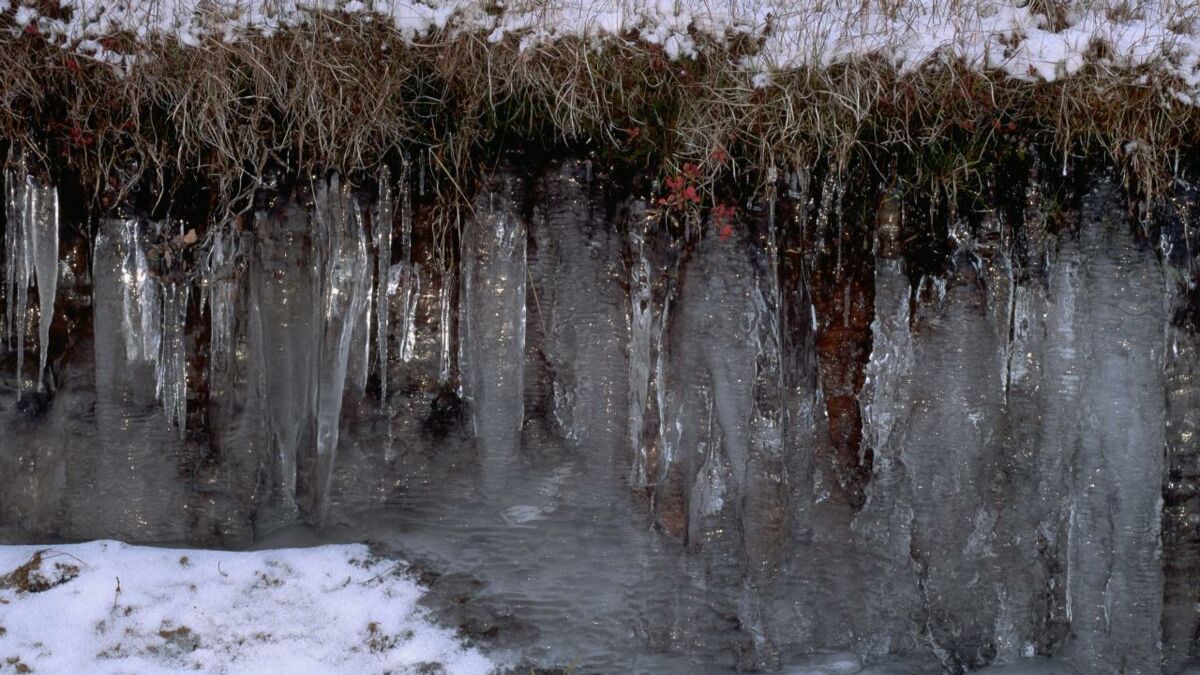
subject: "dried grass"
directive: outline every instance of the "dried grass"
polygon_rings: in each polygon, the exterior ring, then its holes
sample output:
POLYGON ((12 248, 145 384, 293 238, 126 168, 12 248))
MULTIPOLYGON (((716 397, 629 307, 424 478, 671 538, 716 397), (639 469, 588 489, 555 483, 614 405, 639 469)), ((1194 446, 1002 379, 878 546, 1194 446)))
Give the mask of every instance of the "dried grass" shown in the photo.
POLYGON ((717 41, 697 35, 699 57, 672 62, 659 47, 630 35, 600 44, 569 37, 522 50, 515 35, 493 44, 479 34, 433 34, 413 45, 382 23, 347 15, 317 14, 307 23, 274 36, 229 43, 206 38, 195 48, 164 40, 140 46, 144 61, 126 74, 45 43, 40 37, 6 30, 0 52, 0 132, 46 164, 66 161, 99 201, 136 174, 167 191, 173 175, 201 175, 227 204, 246 199, 266 166, 369 171, 398 152, 428 151, 445 179, 437 183, 447 199, 459 199, 479 160, 522 141, 589 146, 605 159, 667 171, 691 161, 718 172, 752 173, 777 164, 809 163, 821 155, 860 153, 881 163, 907 156, 923 180, 970 184, 978 162, 1013 139, 1052 146, 1060 157, 1102 151, 1123 163, 1143 188, 1152 192, 1178 150, 1196 144, 1196 108, 1175 98, 1166 69, 1120 70, 1105 66, 1101 47, 1080 74, 1052 83, 1013 79, 1003 72, 980 72, 955 63, 935 63, 903 75, 884 59, 867 56, 826 68, 777 72, 768 86, 755 87, 739 60, 758 47, 750 40, 717 41))

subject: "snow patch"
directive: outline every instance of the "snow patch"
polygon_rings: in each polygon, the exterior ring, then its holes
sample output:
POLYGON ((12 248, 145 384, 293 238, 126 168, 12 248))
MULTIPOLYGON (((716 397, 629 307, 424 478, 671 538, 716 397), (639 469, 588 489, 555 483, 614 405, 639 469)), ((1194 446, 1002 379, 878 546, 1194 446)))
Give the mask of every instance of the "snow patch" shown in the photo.
POLYGON ((380 673, 440 664, 449 673, 490 673, 496 666, 476 650, 464 647, 451 631, 431 624, 416 604, 424 589, 399 571, 397 561, 374 559, 363 544, 246 552, 234 552, 138 547, 111 540, 63 546, 0 546, 0 663, 24 664, 36 672, 75 673, 172 673, 186 671, 213 673, 380 673), (41 566, 52 571, 56 565, 78 568, 78 576, 58 575, 59 582, 40 592, 28 592, 3 582, 3 575, 26 564, 39 551, 44 551, 41 566))
POLYGON ((60 0, 62 20, 43 16, 35 0, 23 0, 14 13, 14 32, 33 26, 51 41, 95 59, 128 69, 137 57, 96 46, 120 33, 137 35, 140 42, 169 39, 194 48, 205 39, 234 42, 256 35, 267 36, 311 21, 315 14, 351 15, 389 25, 410 43, 436 30, 481 35, 495 43, 514 35, 523 51, 567 37, 595 40, 637 38, 660 47, 670 59, 695 57, 701 38, 718 42, 743 36, 762 46, 741 63, 758 87, 770 85, 770 73, 812 66, 820 67, 869 54, 888 59, 903 72, 933 61, 954 61, 980 69, 997 69, 1016 78, 1051 81, 1077 73, 1090 53, 1101 66, 1123 68, 1152 66, 1182 83, 1177 99, 1191 101, 1200 87, 1200 40, 1193 20, 1174 2, 1143 3, 1131 10, 1126 0, 1076 1, 1054 20, 1033 12, 1024 0, 918 0, 903 3, 832 0, 800 4, 789 0, 744 0, 715 4, 702 0, 597 0, 495 2, 488 0, 238 0, 60 0))

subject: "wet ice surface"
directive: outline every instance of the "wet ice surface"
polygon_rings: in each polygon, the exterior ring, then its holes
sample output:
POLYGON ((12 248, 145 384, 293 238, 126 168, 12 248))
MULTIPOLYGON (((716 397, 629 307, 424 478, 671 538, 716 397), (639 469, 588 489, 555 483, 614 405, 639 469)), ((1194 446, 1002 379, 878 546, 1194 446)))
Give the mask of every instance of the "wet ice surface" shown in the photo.
MULTIPOLYGON (((855 512, 814 458, 830 433, 813 332, 818 324, 803 279, 780 272, 797 264, 769 199, 753 205, 733 238, 708 235, 686 251, 647 226, 643 206, 624 200, 614 211, 584 162, 565 162, 535 177, 504 173, 483 186, 456 266, 435 266, 404 225, 393 243, 337 184, 259 214, 255 231, 215 243, 208 270, 214 356, 207 367, 208 415, 180 438, 176 392, 197 370, 178 376, 179 331, 169 287, 144 276, 140 251, 148 224, 117 220, 100 224, 92 267, 94 318, 64 370, 53 406, 31 422, 15 406, 15 391, 0 390, 0 527, 6 539, 112 537, 270 547, 363 541, 428 571, 433 614, 510 662, 594 672, 728 672, 736 667, 799 673, 931 673, 991 668, 996 673, 1151 673, 1182 668, 1195 644, 1195 556, 1186 487, 1194 473, 1195 336, 1170 323, 1171 272, 1129 228, 1116 181, 1099 176, 1084 196, 1079 231, 1065 233, 1040 272, 1006 248, 963 236, 942 278, 910 279, 903 259, 876 245, 871 353, 861 394, 863 443, 875 454, 864 506, 855 512), (1176 486, 1164 521, 1164 469, 1176 486), (527 211, 519 203, 528 184, 540 201, 527 211), (1168 524, 1169 560, 1160 546, 1160 521, 1168 524), (291 525, 299 512, 327 527, 291 525)), ((818 216, 837 230, 835 209, 814 195, 818 216)), ((408 194, 399 193, 394 205, 408 218, 408 194)))

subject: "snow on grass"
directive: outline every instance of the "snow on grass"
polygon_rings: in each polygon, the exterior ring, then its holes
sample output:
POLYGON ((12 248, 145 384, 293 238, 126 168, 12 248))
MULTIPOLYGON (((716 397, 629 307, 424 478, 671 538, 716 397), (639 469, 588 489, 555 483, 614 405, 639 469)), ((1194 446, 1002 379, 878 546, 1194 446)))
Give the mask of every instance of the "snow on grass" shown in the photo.
POLYGON ((495 666, 481 654, 460 644, 451 631, 430 624, 416 605, 423 587, 396 572, 396 561, 373 559, 364 545, 346 545, 253 552, 232 552, 139 547, 111 541, 49 547, 0 545, 0 672, 83 673, 262 673, 296 675, 308 673, 489 673, 495 666), (45 551, 34 566, 26 565, 38 551, 45 551))
POLYGON ((1195 0, 846 0, 518 0, 128 0, 59 0, 62 9, 48 12, 44 0, 14 1, 13 31, 36 30, 68 48, 100 60, 130 67, 137 58, 106 45, 106 38, 123 33, 141 40, 171 38, 186 46, 197 46, 204 35, 231 43, 251 35, 271 35, 303 23, 315 13, 350 15, 388 24, 406 40, 415 41, 436 31, 479 34, 496 43, 512 35, 525 50, 562 38, 622 39, 632 35, 661 47, 672 59, 696 55, 699 36, 720 41, 733 36, 747 37, 761 46, 742 63, 760 87, 769 84, 773 72, 830 64, 869 54, 889 59, 902 71, 933 61, 954 59, 982 69, 995 69, 1023 79, 1055 80, 1078 72, 1091 53, 1107 65, 1128 69, 1151 65, 1185 83, 1191 89, 1200 90, 1200 4, 1195 0))

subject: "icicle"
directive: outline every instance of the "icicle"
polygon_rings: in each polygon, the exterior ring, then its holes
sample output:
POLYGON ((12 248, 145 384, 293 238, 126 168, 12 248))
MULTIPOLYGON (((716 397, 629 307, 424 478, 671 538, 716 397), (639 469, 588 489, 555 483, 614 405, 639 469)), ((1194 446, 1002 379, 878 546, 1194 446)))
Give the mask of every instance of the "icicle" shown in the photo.
POLYGON ((319 251, 318 262, 322 267, 320 296, 323 324, 317 368, 317 394, 316 401, 318 480, 318 518, 323 521, 328 511, 334 464, 339 437, 340 417, 354 330, 370 301, 371 271, 361 213, 349 190, 334 176, 328 184, 317 187, 315 221, 319 251))
POLYGON ((229 366, 233 344, 233 331, 236 320, 237 298, 240 287, 238 279, 240 266, 244 256, 239 235, 229 228, 219 227, 212 231, 210 244, 203 271, 204 289, 202 304, 206 299, 210 309, 210 368, 224 370, 229 366))
POLYGON ((318 364, 321 360, 318 345, 320 326, 320 280, 323 266, 314 245, 316 237, 309 213, 299 204, 289 203, 283 209, 257 212, 256 244, 250 267, 252 320, 250 329, 258 344, 255 352, 261 354, 258 366, 263 388, 264 405, 276 460, 275 500, 286 508, 295 506, 298 456, 312 426, 318 364))
POLYGON ((402 190, 401 213, 401 241, 403 274, 401 330, 400 359, 407 363, 412 359, 415 346, 416 320, 416 311, 420 288, 420 272, 418 266, 412 262, 412 211, 410 191, 407 187, 407 165, 405 165, 404 186, 402 190))
MULTIPOLYGON (((385 407, 388 399, 388 356, 389 352, 388 335, 389 311, 388 294, 390 282, 389 274, 391 263, 393 213, 393 189, 389 170, 385 165, 380 171, 378 179, 379 195, 375 211, 373 215, 374 237, 377 254, 375 301, 376 340, 378 372, 380 383, 380 396, 381 406, 385 407)), ((407 174, 407 161, 401 179, 401 189, 407 202, 408 197, 407 174)))
POLYGON ((58 251, 59 205, 57 192, 54 187, 38 185, 31 177, 27 183, 27 194, 29 201, 26 226, 32 243, 32 255, 36 276, 40 306, 39 321, 39 367, 36 380, 37 389, 42 390, 44 372, 46 368, 49 344, 49 330, 53 319, 58 277, 58 251))
POLYGON ((28 205, 26 195, 22 193, 19 219, 14 222, 19 223, 17 237, 19 241, 17 281, 16 296, 17 321, 16 328, 17 371, 18 391, 22 391, 25 386, 24 359, 26 344, 26 332, 28 325, 28 288, 31 282, 32 272, 29 231, 27 227, 28 205))
MULTIPOLYGON (((162 405, 167 422, 183 434, 186 424, 186 348, 185 325, 191 285, 183 281, 163 282, 152 274, 148 257, 149 239, 140 220, 132 219, 105 221, 96 235, 96 249, 112 250, 116 267, 112 269, 120 283, 119 322, 127 363, 147 362, 154 365, 156 396, 162 405)), ((152 224, 159 236, 164 232, 162 224, 152 224)))
POLYGON ((186 346, 184 333, 189 293, 189 284, 172 282, 162 287, 161 295, 163 305, 161 309, 162 324, 160 349, 155 368, 157 396, 161 402, 168 421, 183 436, 186 426, 186 346))
POLYGON ((122 268, 122 325, 128 361, 156 361, 160 350, 162 322, 160 316, 161 307, 158 284, 151 274, 139 220, 130 218, 122 221, 119 226, 120 249, 123 253, 122 268))
POLYGON ((653 303, 651 283, 652 270, 645 251, 646 219, 642 218, 629 225, 629 242, 634 259, 630 269, 629 289, 630 305, 629 324, 630 338, 629 361, 629 383, 628 438, 634 459, 630 482, 633 487, 648 487, 652 481, 649 452, 643 446, 644 417, 649 403, 651 377, 653 326, 653 303))
POLYGON ((451 298, 453 278, 451 271, 448 266, 442 271, 442 280, 439 292, 439 337, 440 345, 439 368, 439 384, 445 384, 449 382, 451 375, 452 356, 451 345, 452 338, 451 331, 451 298))
POLYGON ((39 301, 38 327, 39 339, 39 366, 34 382, 38 390, 42 389, 49 345, 49 329, 53 320, 58 276, 58 239, 59 211, 57 191, 53 186, 43 184, 25 173, 24 165, 18 162, 17 167, 10 171, 5 179, 8 187, 6 242, 6 269, 5 288, 8 300, 4 334, 16 340, 18 391, 23 390, 27 385, 24 368, 28 322, 29 289, 36 279, 39 301))
POLYGON ((9 225, 5 229, 4 291, 6 298, 6 309, 4 316, 3 336, 5 341, 11 345, 12 335, 15 329, 16 305, 15 294, 19 267, 23 270, 20 255, 22 240, 19 235, 21 230, 16 226, 21 220, 20 207, 22 202, 15 172, 9 171, 5 177, 6 193, 5 205, 6 221, 9 225))
POLYGON ((420 288, 421 284, 420 271, 417 265, 410 264, 405 267, 404 295, 402 299, 402 328, 399 355, 402 361, 407 363, 413 358, 416 340, 416 313, 418 301, 420 297, 420 288))
POLYGON ((483 191, 475 202, 476 216, 469 225, 463 240, 460 307, 460 379, 465 399, 469 401, 473 430, 485 454, 494 464, 505 464, 517 450, 523 421, 524 363, 526 307, 526 226, 511 195, 519 190, 514 177, 502 174, 496 181, 500 187, 483 191))
POLYGON ((756 457, 772 460, 781 458, 783 453, 783 417, 785 390, 783 371, 781 316, 783 300, 779 282, 778 244, 776 240, 774 180, 768 195, 767 234, 764 249, 759 252, 761 269, 754 287, 754 331, 752 335, 756 349, 754 399, 751 422, 751 451, 756 457))
POLYGON ((419 195, 423 197, 426 193, 426 163, 424 155, 419 156, 419 165, 418 169, 419 175, 419 195))

